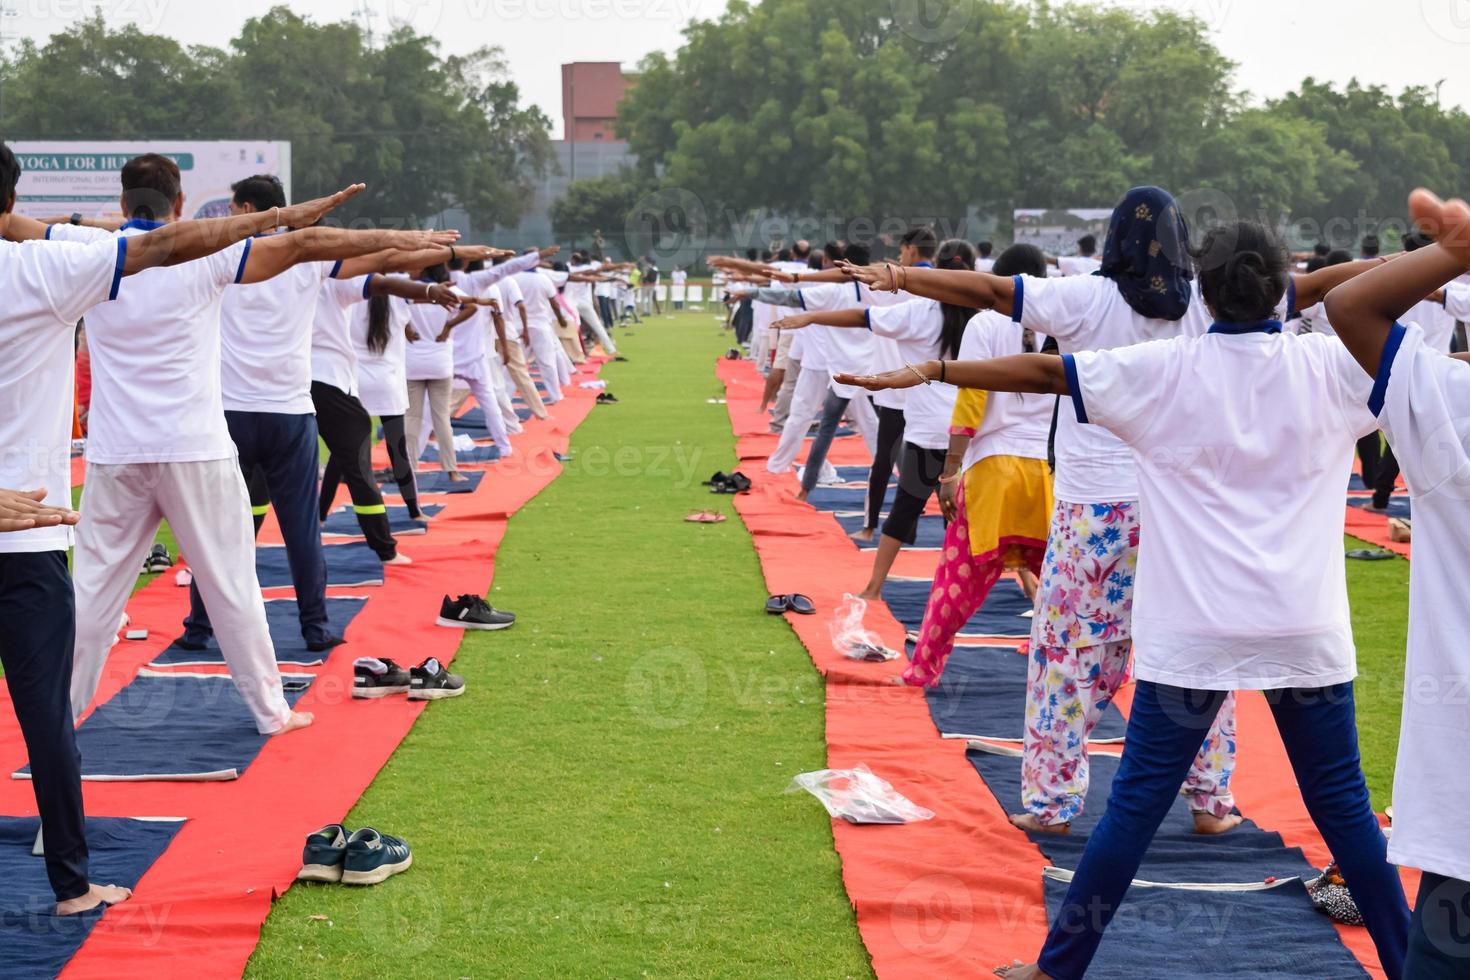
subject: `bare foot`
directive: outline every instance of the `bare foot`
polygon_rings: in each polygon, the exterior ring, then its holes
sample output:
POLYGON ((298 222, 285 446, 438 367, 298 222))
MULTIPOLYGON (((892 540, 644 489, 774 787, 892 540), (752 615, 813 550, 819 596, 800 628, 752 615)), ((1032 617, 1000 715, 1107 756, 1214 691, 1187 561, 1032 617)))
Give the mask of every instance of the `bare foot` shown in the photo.
POLYGON ((1015 960, 1011 966, 1000 966, 993 971, 995 975, 1013 980, 1052 980, 1051 976, 1041 971, 1035 964, 1024 964, 1019 960, 1015 960))
POLYGON ((120 886, 91 884, 88 892, 81 896, 56 904, 56 912, 57 916, 70 916, 91 910, 103 905, 112 906, 128 900, 132 895, 132 890, 120 886))
POLYGON ((412 558, 398 551, 392 559, 387 559, 382 562, 385 566, 392 565, 408 565, 413 564, 412 558))
POLYGON ((1224 817, 1216 817, 1211 814, 1203 812, 1197 812, 1193 814, 1195 832, 1203 835, 1215 835, 1224 833, 1238 826, 1243 822, 1243 818, 1240 814, 1232 813, 1224 817))
POLYGON ((271 737, 277 737, 310 726, 314 720, 314 714, 307 712, 292 712, 291 716, 282 728, 273 733, 271 737))
POLYGON ((856 541, 867 543, 871 543, 874 539, 876 529, 872 528, 864 528, 853 534, 851 538, 856 541))
POLYGON ((1070 833, 1070 822, 1055 824, 1043 824, 1035 815, 1028 813, 1010 814, 1008 819, 1013 826, 1027 831, 1063 835, 1070 833))
POLYGON ((450 483, 462 483, 468 481, 468 477, 462 473, 456 472, 452 472, 447 475, 450 483))
POLYGON ((808 491, 801 489, 796 496, 796 500, 800 502, 807 502, 808 498, 808 491))
POLYGON ((862 592, 858 593, 857 597, 866 601, 879 601, 882 599, 881 588, 876 590, 869 588, 865 588, 862 592))

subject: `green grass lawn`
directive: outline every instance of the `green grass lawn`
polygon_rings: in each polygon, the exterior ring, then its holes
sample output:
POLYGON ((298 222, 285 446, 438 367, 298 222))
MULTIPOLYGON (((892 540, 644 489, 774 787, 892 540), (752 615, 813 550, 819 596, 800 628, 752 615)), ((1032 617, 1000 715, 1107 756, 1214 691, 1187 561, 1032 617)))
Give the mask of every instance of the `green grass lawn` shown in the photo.
POLYGON ((522 617, 511 632, 467 638, 454 667, 468 678, 467 696, 431 707, 346 821, 405 836, 416 850, 413 870, 374 889, 297 886, 276 906, 246 975, 254 977, 867 976, 871 973, 842 887, 828 817, 810 796, 782 794, 793 774, 824 765, 822 686, 804 650, 784 622, 763 614, 764 586, 749 537, 724 498, 710 496, 699 481, 733 464, 733 440, 724 406, 705 403, 722 389, 713 374, 713 356, 729 345, 710 314, 686 314, 637 326, 623 344, 631 362, 608 366, 604 375, 622 403, 598 408, 574 436, 575 459, 549 489, 513 518, 498 558, 492 602, 522 617), (717 527, 684 524, 687 512, 711 505, 733 516, 717 527))
MULTIPOLYGON (((373 889, 297 886, 272 911, 247 977, 719 976, 871 976, 842 885, 827 817, 810 797, 781 793, 794 773, 824 765, 822 688, 806 654, 784 623, 760 613, 765 593, 753 547, 725 498, 711 497, 698 482, 734 460, 725 407, 705 402, 721 392, 711 361, 729 342, 709 314, 687 313, 638 326, 623 343, 631 361, 604 370, 622 404, 597 408, 573 438, 576 457, 559 480, 513 519, 498 559, 493 602, 523 617, 509 633, 468 637, 454 666, 469 682, 468 696, 431 707, 346 821, 405 836, 415 848, 414 870, 373 889), (683 524, 686 512, 711 505, 732 515, 730 523, 709 527, 683 524)), ((1378 808, 1389 802, 1401 693, 1408 562, 1347 563, 1359 660, 1359 720, 1365 768, 1378 808)))

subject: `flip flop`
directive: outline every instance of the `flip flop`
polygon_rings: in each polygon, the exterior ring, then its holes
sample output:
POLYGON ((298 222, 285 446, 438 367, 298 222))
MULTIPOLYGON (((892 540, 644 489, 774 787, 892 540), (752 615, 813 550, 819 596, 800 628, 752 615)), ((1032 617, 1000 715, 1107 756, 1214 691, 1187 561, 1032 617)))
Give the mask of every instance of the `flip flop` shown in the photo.
POLYGON ((774 615, 782 615, 787 611, 789 596, 785 595, 774 595, 769 597, 765 605, 765 610, 767 614, 774 615))
POLYGON ((728 482, 730 476, 722 471, 717 471, 709 480, 702 481, 702 485, 709 486, 716 486, 728 482))
POLYGON ((816 612, 816 607, 810 598, 801 594, 792 594, 787 597, 787 607, 789 611, 803 615, 814 615, 816 612))
POLYGON ((709 511, 697 511, 686 516, 685 521, 690 523, 713 524, 723 523, 727 521, 727 517, 725 515, 709 511))
POLYGON ((1357 549, 1345 553, 1348 559, 1371 561, 1375 561, 1392 559, 1396 557, 1394 553, 1390 551, 1382 549, 1357 549))

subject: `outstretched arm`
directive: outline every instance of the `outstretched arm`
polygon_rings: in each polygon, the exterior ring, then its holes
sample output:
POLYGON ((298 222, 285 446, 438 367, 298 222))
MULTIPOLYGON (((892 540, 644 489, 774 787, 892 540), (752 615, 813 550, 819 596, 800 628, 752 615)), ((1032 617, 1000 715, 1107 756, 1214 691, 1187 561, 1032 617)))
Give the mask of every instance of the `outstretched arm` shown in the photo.
POLYGON ((219 218, 172 222, 156 230, 127 239, 123 275, 130 275, 158 266, 172 266, 208 256, 240 241, 284 225, 290 227, 314 224, 331 210, 361 191, 365 185, 355 184, 333 195, 290 207, 219 218))
POLYGON ((1427 295, 1470 268, 1470 208, 1459 198, 1446 203, 1425 189, 1416 190, 1409 199, 1409 212, 1417 225, 1434 233, 1438 244, 1411 252, 1342 284, 1330 292, 1326 299, 1328 318, 1339 337, 1367 374, 1377 377, 1380 359, 1390 332, 1397 319, 1427 295))
POLYGON ((837 265, 848 278, 861 282, 875 290, 892 292, 905 291, 913 295, 934 299, 944 303, 984 310, 992 309, 1005 315, 1011 315, 1015 289, 1013 279, 980 272, 886 265, 855 266, 844 261, 837 265))
POLYGON ((427 283, 402 277, 374 275, 368 285, 368 296, 393 296, 417 302, 431 303, 447 308, 459 307, 463 299, 448 285, 436 283, 427 283))
POLYGON ((457 258, 467 262, 490 260, 506 253, 502 250, 481 246, 439 245, 433 247, 412 251, 389 249, 344 261, 337 274, 337 279, 352 279, 362 275, 384 273, 416 272, 434 265, 445 263, 457 258))
POLYGON ((807 326, 816 325, 847 328, 861 328, 867 325, 866 310, 861 308, 852 308, 841 310, 811 311, 793 315, 776 320, 770 326, 776 330, 799 329, 807 326))
POLYGON ((357 258, 387 249, 418 251, 430 246, 452 243, 458 232, 433 231, 347 230, 327 227, 311 227, 303 230, 259 239, 251 243, 239 283, 259 283, 270 279, 298 263, 357 258))
POLYGON ((977 388, 985 390, 1056 395, 1070 395, 1062 358, 1047 354, 1022 354, 988 360, 964 361, 928 361, 880 375, 857 375, 839 374, 832 379, 839 384, 855 385, 870 390, 902 389, 934 381, 943 381, 961 388, 977 388))
POLYGON ((1383 264, 1388 258, 1374 258, 1328 266, 1311 273, 1292 274, 1295 287, 1295 309, 1302 310, 1309 308, 1322 301, 1331 290, 1342 284, 1383 264))

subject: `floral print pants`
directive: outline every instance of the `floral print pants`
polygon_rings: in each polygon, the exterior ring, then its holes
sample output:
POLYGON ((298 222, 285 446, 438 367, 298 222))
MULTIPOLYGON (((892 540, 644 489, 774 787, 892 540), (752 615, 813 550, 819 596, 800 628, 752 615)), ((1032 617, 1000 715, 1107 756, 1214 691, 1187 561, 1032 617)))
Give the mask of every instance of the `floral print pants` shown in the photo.
MULTIPOLYGON (((1088 738, 1117 691, 1130 677, 1132 597, 1139 533, 1136 501, 1078 504, 1057 500, 1042 571, 1031 645, 1022 770, 1022 804, 1044 825, 1069 822, 1082 812, 1089 781, 1088 738)), ((1235 805, 1229 787, 1235 756, 1235 699, 1233 693, 1225 702, 1204 741, 1182 789, 1193 810, 1223 818, 1235 805)))

